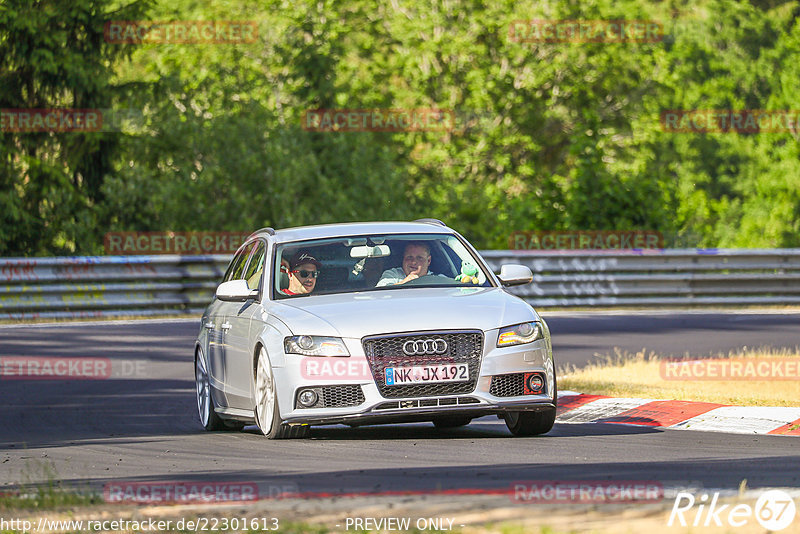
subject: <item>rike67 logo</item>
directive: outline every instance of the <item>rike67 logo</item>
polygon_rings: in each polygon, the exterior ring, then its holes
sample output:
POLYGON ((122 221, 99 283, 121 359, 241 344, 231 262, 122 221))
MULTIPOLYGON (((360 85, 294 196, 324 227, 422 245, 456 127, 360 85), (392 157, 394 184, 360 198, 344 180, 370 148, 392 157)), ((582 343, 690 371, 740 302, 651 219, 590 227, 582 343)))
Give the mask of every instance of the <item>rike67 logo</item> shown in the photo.
POLYGON ((702 494, 699 499, 689 492, 678 492, 667 525, 691 526, 698 527, 720 526, 740 527, 750 524, 754 518, 764 529, 775 532, 785 529, 793 523, 796 513, 796 506, 792 497, 787 493, 781 490, 768 490, 759 496, 754 506, 745 503, 733 504, 719 504, 719 492, 715 492, 709 500, 709 494, 702 494))

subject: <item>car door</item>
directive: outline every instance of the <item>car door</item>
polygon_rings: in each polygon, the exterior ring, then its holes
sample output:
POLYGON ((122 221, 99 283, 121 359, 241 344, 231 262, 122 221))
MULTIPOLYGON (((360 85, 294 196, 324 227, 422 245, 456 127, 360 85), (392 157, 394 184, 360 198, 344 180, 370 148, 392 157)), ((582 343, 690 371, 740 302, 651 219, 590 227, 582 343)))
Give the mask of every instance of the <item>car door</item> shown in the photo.
POLYGON ((251 392, 251 379, 253 360, 253 348, 250 342, 250 330, 252 317, 260 312, 260 296, 262 292, 262 282, 267 248, 264 240, 259 239, 256 243, 241 278, 248 282, 249 289, 259 289, 259 298, 249 300, 230 308, 230 314, 226 316, 226 323, 230 325, 226 335, 226 354, 225 358, 226 394, 228 405, 233 408, 252 409, 251 392))
MULTIPOLYGON (((207 332, 205 351, 210 382, 216 405, 225 405, 224 398, 218 398, 219 393, 223 395, 225 378, 224 373, 224 339, 222 325, 225 321, 223 306, 227 303, 215 298, 209 307, 207 316, 203 325, 207 332)), ((225 282, 231 280, 234 273, 243 268, 247 258, 247 254, 240 250, 234 255, 221 282, 225 282)))
POLYGON ((205 358, 205 366, 207 370, 209 378, 209 384, 211 387, 211 393, 215 406, 224 405, 224 395, 222 392, 224 388, 224 378, 222 362, 222 334, 219 326, 222 322, 219 312, 222 301, 215 299, 210 305, 207 310, 203 325, 205 332, 205 337, 203 351, 205 358))
MULTIPOLYGON (((218 403, 224 406, 230 406, 229 401, 230 378, 227 372, 227 361, 230 350, 230 332, 232 325, 229 320, 232 315, 236 315, 238 309, 243 304, 239 302, 227 302, 215 300, 216 315, 210 329, 209 338, 215 340, 214 344, 209 346, 209 363, 211 376, 215 383, 220 384, 217 388, 225 397, 218 403)), ((249 258, 255 247, 256 242, 252 242, 245 245, 237 252, 229 268, 223 281, 237 280, 242 279, 249 258)))

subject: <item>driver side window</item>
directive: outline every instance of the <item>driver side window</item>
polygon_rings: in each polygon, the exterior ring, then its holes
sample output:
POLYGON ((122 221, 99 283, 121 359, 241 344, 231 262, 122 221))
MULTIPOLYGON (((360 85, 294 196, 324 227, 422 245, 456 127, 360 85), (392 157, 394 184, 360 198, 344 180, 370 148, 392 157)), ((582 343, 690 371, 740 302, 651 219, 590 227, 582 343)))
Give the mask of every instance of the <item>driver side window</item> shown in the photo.
POLYGON ((243 278, 243 273, 247 259, 256 244, 255 241, 239 252, 231 263, 225 276, 223 281, 225 282, 233 280, 238 280, 243 278))
POLYGON ((263 241, 259 241, 256 249, 251 258, 243 277, 247 282, 249 289, 258 289, 260 286, 260 282, 264 264, 266 247, 263 241))

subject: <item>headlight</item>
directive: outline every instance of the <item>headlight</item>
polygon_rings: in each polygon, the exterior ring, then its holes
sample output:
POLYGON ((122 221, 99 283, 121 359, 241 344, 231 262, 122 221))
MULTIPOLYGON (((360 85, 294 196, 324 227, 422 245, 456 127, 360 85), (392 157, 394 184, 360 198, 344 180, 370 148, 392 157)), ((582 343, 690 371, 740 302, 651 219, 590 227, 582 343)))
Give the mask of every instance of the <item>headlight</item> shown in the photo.
POLYGON ((496 347, 504 347, 518 345, 532 342, 544 337, 542 327, 539 322, 528 322, 500 329, 496 347))
POLYGON ((342 339, 334 337, 309 336, 305 335, 303 336, 294 336, 285 338, 284 345, 286 354, 297 354, 307 356, 336 357, 346 357, 350 356, 348 351, 342 339))

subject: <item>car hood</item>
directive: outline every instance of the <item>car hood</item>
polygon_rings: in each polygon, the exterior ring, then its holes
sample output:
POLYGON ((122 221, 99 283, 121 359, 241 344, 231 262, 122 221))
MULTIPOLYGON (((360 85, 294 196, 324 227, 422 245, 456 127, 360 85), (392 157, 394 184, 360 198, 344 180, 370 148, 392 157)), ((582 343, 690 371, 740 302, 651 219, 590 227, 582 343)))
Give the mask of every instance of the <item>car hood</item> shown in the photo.
POLYGON ((330 295, 319 295, 279 301, 269 310, 297 334, 361 338, 365 336, 388 333, 418 331, 478 329, 485 331, 522 322, 539 319, 531 305, 499 288, 449 287, 445 288, 413 288, 330 295))

